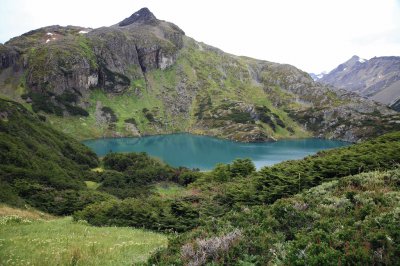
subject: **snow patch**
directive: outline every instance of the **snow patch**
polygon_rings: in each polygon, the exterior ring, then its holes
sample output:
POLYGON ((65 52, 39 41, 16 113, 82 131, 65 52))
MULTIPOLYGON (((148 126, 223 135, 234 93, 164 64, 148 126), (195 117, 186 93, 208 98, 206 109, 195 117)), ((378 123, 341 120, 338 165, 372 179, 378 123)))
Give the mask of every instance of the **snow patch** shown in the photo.
POLYGON ((86 31, 83 30, 79 31, 79 34, 86 34, 90 31, 86 31))
POLYGON ((320 78, 324 77, 325 74, 321 73, 322 74, 318 74, 317 77, 318 79, 322 79, 320 78))
POLYGON ((348 70, 347 69, 347 67, 342 70, 344 71, 348 70))
POLYGON ((50 39, 47 39, 46 42, 47 43, 51 41, 50 39))
POLYGON ((367 62, 366 61, 366 59, 359 58, 358 62, 359 61, 361 63, 367 62))
POLYGON ((135 16, 139 16, 141 15, 137 13, 135 16))
POLYGON ((51 36, 55 34, 49 32, 47 33, 46 34, 46 35, 51 36))

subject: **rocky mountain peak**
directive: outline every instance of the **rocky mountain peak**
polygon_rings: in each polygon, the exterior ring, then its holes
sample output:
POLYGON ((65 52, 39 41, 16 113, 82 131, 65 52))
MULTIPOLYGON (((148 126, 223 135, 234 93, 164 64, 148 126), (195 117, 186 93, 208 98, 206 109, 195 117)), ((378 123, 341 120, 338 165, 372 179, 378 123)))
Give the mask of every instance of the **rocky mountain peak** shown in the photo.
POLYGON ((360 63, 361 63, 366 60, 360 58, 359 56, 355 55, 353 55, 349 60, 345 62, 345 65, 349 66, 353 66, 355 64, 359 62, 360 63))
POLYGON ((349 61, 353 61, 361 59, 360 58, 360 57, 356 55, 353 55, 349 61))
POLYGON ((151 23, 157 21, 157 19, 155 16, 148 8, 145 7, 134 13, 129 17, 125 19, 118 24, 121 27, 126 26, 135 23, 146 24, 151 23))
POLYGON ((375 57, 369 60, 363 59, 357 56, 354 56, 336 68, 319 80, 320 82, 331 85, 335 87, 355 92, 378 102, 392 106, 395 110, 399 110, 399 106, 398 102, 400 98, 400 57, 393 56, 375 57))

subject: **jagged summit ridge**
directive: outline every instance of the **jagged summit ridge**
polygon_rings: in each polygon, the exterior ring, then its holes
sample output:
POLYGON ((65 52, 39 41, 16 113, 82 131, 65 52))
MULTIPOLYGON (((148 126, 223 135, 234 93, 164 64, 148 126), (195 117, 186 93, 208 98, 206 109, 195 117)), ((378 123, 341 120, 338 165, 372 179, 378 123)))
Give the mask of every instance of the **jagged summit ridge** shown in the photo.
POLYGON ((157 19, 153 13, 146 7, 145 7, 134 13, 129 17, 125 19, 118 24, 118 26, 122 27, 130 25, 134 23, 142 23, 140 24, 146 23, 150 23, 156 21, 157 21, 157 19))
POLYGON ((322 83, 331 85, 335 87, 344 89, 355 92, 384 104, 397 106, 396 102, 400 97, 400 57, 392 56, 375 57, 368 60, 355 56, 354 56, 347 61, 341 64, 319 80, 322 83))

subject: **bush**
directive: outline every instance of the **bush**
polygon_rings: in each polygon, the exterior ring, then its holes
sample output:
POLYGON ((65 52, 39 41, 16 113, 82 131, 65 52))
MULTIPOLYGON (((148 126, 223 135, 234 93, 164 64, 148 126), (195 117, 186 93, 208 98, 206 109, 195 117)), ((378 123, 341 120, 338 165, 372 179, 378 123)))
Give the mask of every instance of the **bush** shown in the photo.
POLYGON ((256 171, 256 169, 254 164, 251 159, 237 159, 233 161, 230 167, 230 172, 231 172, 233 176, 237 176, 246 177, 256 171))
POLYGON ((128 226, 163 231, 176 231, 180 232, 188 230, 198 225, 198 212, 192 202, 192 199, 183 199, 171 201, 162 200, 155 197, 150 197, 146 198, 128 198, 124 200, 111 200, 95 203, 88 206, 84 209, 75 213, 74 220, 87 220, 91 225, 104 226, 128 226))
POLYGON ((215 180, 219 182, 225 182, 231 179, 232 177, 232 173, 230 170, 230 165, 228 164, 224 164, 218 163, 220 164, 217 164, 211 173, 211 175, 213 178, 215 180))
POLYGON ((70 115, 76 115, 85 116, 89 116, 89 113, 84 109, 78 106, 74 106, 70 104, 65 104, 66 109, 70 115))
POLYGON ((241 123, 243 124, 250 123, 254 123, 254 121, 250 114, 251 113, 246 112, 242 112, 238 110, 234 109, 231 110, 232 113, 225 118, 233 121, 237 123, 241 123))
POLYGON ((154 116, 147 108, 143 108, 142 111, 146 118, 149 122, 155 122, 155 120, 154 116))
POLYGON ((132 124, 137 125, 137 123, 135 119, 136 118, 129 118, 124 120, 125 123, 129 123, 132 124))
POLYGON ((180 173, 178 183, 182 185, 186 186, 194 182, 202 176, 203 175, 199 172, 193 171, 182 171, 184 172, 180 173))
POLYGON ((118 119, 116 115, 112 109, 109 107, 105 106, 101 108, 102 112, 107 116, 110 118, 110 122, 112 122, 113 123, 118 121, 118 119))
POLYGON ((114 171, 106 171, 100 175, 102 182, 102 184, 99 189, 107 192, 120 198, 135 197, 139 197, 151 194, 150 185, 161 181, 171 181, 178 182, 181 180, 186 183, 193 182, 196 176, 188 170, 183 171, 185 174, 180 178, 180 172, 176 169, 164 164, 157 160, 150 157, 145 153, 130 153, 126 154, 110 153, 105 156, 103 160, 105 168, 114 171))
POLYGON ((78 95, 70 91, 64 91, 63 94, 56 96, 56 100, 61 103, 64 104, 71 103, 75 103, 77 102, 79 98, 78 95))

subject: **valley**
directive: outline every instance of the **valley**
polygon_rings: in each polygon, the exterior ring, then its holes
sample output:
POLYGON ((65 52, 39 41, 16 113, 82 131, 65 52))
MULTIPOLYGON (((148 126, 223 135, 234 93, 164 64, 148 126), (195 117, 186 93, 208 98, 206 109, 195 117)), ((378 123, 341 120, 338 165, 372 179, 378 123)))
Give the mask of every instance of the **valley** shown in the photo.
POLYGON ((18 103, 0 100, 0 152, 1 201, 7 211, 2 214, 0 229, 5 248, 1 257, 22 266, 25 262, 43 264, 48 255, 40 249, 58 239, 56 247, 45 251, 56 252, 60 262, 86 265, 99 260, 124 265, 149 259, 148 265, 185 265, 194 261, 228 263, 239 261, 264 264, 270 262, 286 264, 300 259, 296 250, 300 248, 309 254, 304 263, 311 259, 319 263, 340 256, 342 262, 373 261, 391 264, 398 255, 397 226, 398 222, 398 172, 400 136, 399 132, 390 133, 361 143, 320 152, 300 160, 287 161, 257 170, 250 159, 237 159, 228 164, 219 164, 209 172, 200 172, 182 167, 172 167, 143 153, 108 153, 100 162, 94 153, 72 138, 51 128, 39 115, 30 112, 18 103), (167 235, 173 234, 165 248, 165 237, 151 233, 129 228, 139 228, 158 232, 167 235), (29 252, 14 252, 33 239, 39 242, 29 246, 29 252), (61 218, 41 213, 29 213, 28 205, 61 218), (386 226, 381 226, 367 217, 379 217, 386 226), (323 240, 312 249, 306 247, 316 239, 323 240), (137 237, 144 249, 131 244, 137 237), (367 249, 354 249, 361 246, 361 241, 371 246, 367 249), (111 247, 120 251, 109 253, 101 250, 111 247), (221 242, 225 245, 216 244, 215 249, 209 251, 207 246, 221 242), (363 230, 352 226, 362 221, 363 230), (338 214, 345 219, 343 223, 335 219, 338 214), (347 251, 346 245, 353 247, 353 254, 347 251), (328 246, 329 241, 335 241, 335 246, 328 246), (77 235, 68 240, 75 230, 77 235), (157 247, 162 249, 150 255, 157 247), (21 239, 15 234, 25 234, 21 239), (381 257, 373 256, 380 251, 381 257), (336 230, 337 235, 329 235, 336 230))
POLYGON ((294 66, 230 54, 187 36, 177 25, 157 18, 148 8, 143 8, 112 26, 95 28, 53 25, 29 31, 0 45, 0 265, 7 265, 349 265, 397 265, 400 254, 400 113, 396 111, 398 102, 388 102, 396 93, 396 82, 383 88, 377 85, 375 74, 365 71, 364 66, 377 64, 387 80, 395 81, 398 71, 396 63, 387 74, 378 58, 363 62, 357 56, 316 82, 308 73, 294 66), (345 72, 348 68, 365 87, 351 88, 353 82, 345 72), (362 92, 373 99, 387 99, 380 102, 361 96, 362 92), (324 78, 338 83, 322 83, 324 78))

